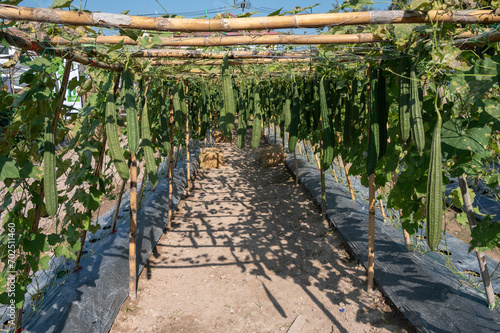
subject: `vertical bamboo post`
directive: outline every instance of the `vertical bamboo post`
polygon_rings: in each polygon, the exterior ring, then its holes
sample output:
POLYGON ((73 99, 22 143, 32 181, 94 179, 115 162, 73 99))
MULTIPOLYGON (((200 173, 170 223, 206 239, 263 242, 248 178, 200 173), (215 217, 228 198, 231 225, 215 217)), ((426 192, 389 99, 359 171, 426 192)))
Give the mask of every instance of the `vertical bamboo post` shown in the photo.
POLYGON ((311 162, 308 152, 307 147, 304 139, 302 142, 304 147, 304 151, 305 151, 308 162, 311 162))
MULTIPOLYGON (((409 251, 412 249, 412 243, 410 234, 404 229, 403 225, 402 225, 404 240, 406 249, 409 251)), ((392 170, 391 174, 392 176, 393 186, 396 186, 398 176, 396 172, 392 170)), ((402 211, 403 210, 399 209, 399 213, 400 219, 402 216, 402 211)))
POLYGON ((338 183, 338 179, 334 166, 334 162, 332 162, 331 167, 334 177, 336 182, 338 183))
POLYGON ((316 162, 318 170, 322 169, 321 168, 319 159, 317 155, 318 154, 314 154, 314 155, 316 162))
MULTIPOLYGON (((186 169, 187 185, 187 191, 190 191, 192 186, 191 179, 191 173, 190 166, 191 168, 190 159, 190 145, 189 124, 189 115, 190 109, 187 101, 182 101, 187 104, 186 105, 187 110, 186 119, 186 127, 185 125, 186 135, 185 139, 186 147, 186 159, 187 165, 186 169)), ((187 84, 186 86, 185 95, 188 96, 189 89, 189 85, 187 84)))
POLYGON ((374 281, 374 266, 375 244, 375 189, 375 174, 371 174, 369 177, 369 216, 368 239, 368 292, 373 291, 374 281))
POLYGON ((300 144, 300 143, 298 140, 296 146, 298 148, 299 152, 300 155, 303 156, 302 150, 300 144))
POLYGON ((295 179, 295 183, 297 187, 298 185, 299 175, 298 168, 298 164, 296 155, 296 151, 294 149, 294 154, 295 170, 296 175, 295 179))
POLYGON ((273 124, 273 129, 274 137, 275 145, 277 142, 277 131, 276 126, 277 125, 273 124))
MULTIPOLYGON (((382 216, 384 221, 386 220, 386 216, 384 207, 383 200, 381 199, 379 199, 379 203, 381 211, 382 216)), ((377 192, 381 197, 382 193, 380 187, 378 190, 377 188, 377 192)))
MULTIPOLYGON (((137 160, 135 154, 131 154, 130 175, 130 221, 129 244, 129 297, 133 300, 135 300, 137 295, 137 280, 136 257, 136 242, 137 220, 137 160)), ((141 185, 145 187, 145 184, 141 185)))
POLYGON ((349 167, 342 161, 343 166, 345 173, 348 184, 349 189, 352 201, 353 200, 355 200, 355 196, 351 180, 349 174, 349 167))
POLYGON ((271 135, 270 128, 271 130, 270 118, 269 113, 270 115, 270 111, 269 109, 268 118, 268 137, 270 145, 272 143, 271 139, 271 135))
POLYGON ((127 181, 123 180, 121 185, 118 199, 116 204, 116 208, 114 214, 112 225, 110 231, 111 229, 111 233, 113 233, 117 230, 115 230, 121 203, 123 195, 127 181))
POLYGON ((169 186, 168 209, 168 224, 166 230, 169 230, 171 227, 172 213, 173 185, 173 179, 174 157, 174 121, 173 98, 173 94, 171 89, 170 94, 170 138, 171 148, 169 156, 169 186))
MULTIPOLYGON (((326 214, 326 192, 325 175, 325 171, 323 168, 323 164, 318 162, 318 166, 320 170, 321 184, 321 203, 322 217, 325 221, 327 217, 326 214)), ((323 161, 323 153, 324 155, 323 148, 323 141, 324 140, 320 139, 320 160, 323 161)), ((316 157, 317 159, 317 155, 315 155, 316 157)))
MULTIPOLYGON (((496 306, 495 295, 492 286, 486 260, 484 253, 476 251, 476 254, 481 273, 482 278, 489 307, 492 308, 496 306)), ((472 201, 471 200, 465 174, 458 177, 459 185, 461 192, 464 204, 464 210, 466 213, 469 224, 471 231, 477 224, 476 218, 473 211, 472 201)))

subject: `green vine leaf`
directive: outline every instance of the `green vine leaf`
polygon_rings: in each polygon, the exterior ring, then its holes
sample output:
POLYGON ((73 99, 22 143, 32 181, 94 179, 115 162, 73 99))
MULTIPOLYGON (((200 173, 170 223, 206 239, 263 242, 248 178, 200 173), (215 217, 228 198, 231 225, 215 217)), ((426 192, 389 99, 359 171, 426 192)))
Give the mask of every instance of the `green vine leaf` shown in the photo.
POLYGON ((479 221, 474 229, 473 229, 471 234, 472 238, 470 244, 469 252, 476 250, 480 252, 483 252, 487 250, 492 250, 500 246, 500 223, 492 222, 493 218, 489 215, 486 215, 483 220, 479 221))
POLYGON ((54 0, 52 6, 51 4, 50 8, 55 9, 60 8, 69 7, 73 1, 74 0, 54 0))
POLYGON ((463 200, 459 186, 450 192, 450 196, 453 200, 453 205, 458 208, 464 207, 463 206, 463 200))
POLYGON ((469 124, 466 119, 455 118, 445 122, 442 129, 442 148, 443 156, 448 159, 466 154, 470 155, 470 153, 483 153, 487 148, 491 131, 491 130, 488 126, 478 127, 468 126, 469 124))

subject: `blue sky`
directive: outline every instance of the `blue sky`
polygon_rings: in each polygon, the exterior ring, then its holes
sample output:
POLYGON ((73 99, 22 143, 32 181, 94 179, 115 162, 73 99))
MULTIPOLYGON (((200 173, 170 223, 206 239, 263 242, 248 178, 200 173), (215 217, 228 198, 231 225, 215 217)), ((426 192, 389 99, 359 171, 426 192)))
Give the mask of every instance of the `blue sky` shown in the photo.
MULTIPOLYGON (((240 3, 244 0, 175 0, 177 1, 168 0, 74 0, 72 5, 78 7, 82 7, 93 12, 119 13, 126 10, 130 10, 129 14, 133 15, 162 14, 166 11, 171 14, 183 15, 188 18, 201 16, 208 11, 209 17, 213 17, 218 12, 224 12, 225 7, 228 11, 232 9, 235 3, 240 3)), ((306 7, 321 3, 312 9, 312 13, 325 13, 332 9, 335 0, 299 0, 295 1, 279 0, 246 0, 250 5, 249 11, 259 11, 253 16, 266 16, 273 11, 283 7, 283 10, 290 10, 297 6, 306 7)), ((53 2, 53 0, 25 0, 20 3, 19 6, 48 8, 53 2)), ((291 33, 300 34, 316 34, 316 29, 296 29, 291 33)), ((388 3, 378 3, 373 6, 375 9, 382 10, 387 8, 388 3)), ((233 9, 231 12, 237 15, 243 11, 241 9, 233 9)), ((337 0, 341 2, 344 0, 337 0)))
MULTIPOLYGON (((79 7, 81 6, 90 11, 98 11, 112 13, 119 13, 124 10, 130 10, 129 14, 134 15, 164 13, 164 9, 173 14, 186 14, 183 16, 190 17, 198 16, 208 10, 212 17, 215 11, 219 11, 224 12, 223 8, 230 8, 234 5, 234 0, 186 0, 184 1, 160 0, 74 0, 73 5, 79 7)), ((313 8, 313 13, 324 13, 332 9, 332 4, 335 0, 324 1, 312 0, 299 0, 295 1, 277 0, 247 0, 251 5, 250 11, 261 11, 257 16, 266 16, 274 9, 284 8, 284 10, 291 9, 296 6, 306 7, 321 2, 321 4, 313 8)), ((25 0, 19 5, 30 7, 41 7, 46 8, 52 4, 53 0, 25 0)), ((385 3, 375 4, 374 8, 381 9, 388 7, 385 3)), ((231 11, 235 14, 241 13, 241 9, 231 11)), ((237 4, 244 0, 236 0, 237 4)))

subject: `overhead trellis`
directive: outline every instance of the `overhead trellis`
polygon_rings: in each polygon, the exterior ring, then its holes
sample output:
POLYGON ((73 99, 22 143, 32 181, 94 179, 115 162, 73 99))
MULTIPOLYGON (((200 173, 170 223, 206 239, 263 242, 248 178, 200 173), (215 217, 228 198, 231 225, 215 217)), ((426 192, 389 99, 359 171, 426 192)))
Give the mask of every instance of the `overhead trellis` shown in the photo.
POLYGON ((358 12, 315 14, 303 14, 283 16, 207 19, 165 18, 160 17, 156 18, 106 13, 93 13, 85 11, 72 11, 38 8, 23 7, 7 5, 0 5, 0 18, 18 21, 32 21, 71 25, 80 25, 113 28, 181 32, 256 30, 303 28, 313 28, 337 26, 396 24, 446 22, 460 24, 489 24, 500 23, 500 17, 495 11, 487 10, 465 11, 442 11, 436 10, 426 11, 380 11, 358 12))
MULTIPOLYGON (((436 32, 442 32, 444 23, 469 25, 473 24, 490 25, 500 23, 496 10, 456 11, 381 11, 291 15, 285 16, 207 19, 158 18, 0 5, 0 17, 8 21, 31 21, 63 25, 97 27, 142 31, 134 38, 120 35, 92 37, 59 33, 41 35, 12 32, 7 25, 0 33, 4 41, 21 49, 69 60, 65 67, 66 79, 59 93, 66 89, 68 70, 72 62, 120 73, 111 75, 99 73, 82 84, 81 94, 88 94, 93 87, 96 106, 104 106, 106 118, 105 128, 113 133, 113 160, 119 160, 124 183, 129 171, 135 187, 137 180, 137 155, 146 160, 146 175, 143 184, 156 182, 158 164, 153 153, 153 148, 168 156, 170 178, 173 172, 174 145, 185 146, 188 154, 192 135, 202 141, 210 124, 221 130, 226 137, 232 139, 236 109, 245 130, 251 115, 256 123, 253 141, 258 142, 266 123, 270 134, 272 126, 293 149, 310 140, 319 152, 318 165, 322 179, 333 162, 334 154, 341 161, 350 186, 348 163, 355 175, 362 175, 355 163, 364 165, 365 149, 368 145, 369 223, 370 227, 368 285, 373 288, 375 185, 383 188, 390 172, 394 172, 391 185, 397 188, 397 171, 401 171, 404 182, 407 170, 396 170, 399 162, 415 167, 414 174, 419 173, 431 157, 425 149, 427 132, 427 146, 439 147, 440 133, 429 135, 437 122, 440 129, 444 106, 458 90, 473 87, 480 97, 461 96, 463 100, 482 107, 483 127, 476 131, 488 138, 491 123, 497 124, 489 99, 499 84, 487 81, 493 74, 482 74, 494 67, 495 62, 488 57, 476 68, 459 57, 460 47, 475 47, 500 41, 500 34, 494 30, 461 32, 453 31, 441 43, 436 32), (129 152, 132 168, 128 169, 114 131, 119 125, 115 108, 117 100, 124 105, 127 116, 127 135, 137 143, 141 134, 141 147, 129 152), (420 113, 410 122, 403 104, 424 105, 422 80, 434 100, 425 99, 426 107, 434 105, 437 116, 432 112, 425 113, 426 128, 420 113), (259 30, 331 27, 327 34, 311 35, 265 34, 259 30), (231 49, 245 45, 301 45, 301 49, 240 51, 231 49), (420 134, 418 145, 409 141, 409 133, 403 141, 394 126, 402 123, 407 120, 402 126, 416 123, 412 139, 420 134), (227 65, 269 65, 248 75, 246 68, 229 69, 227 65), (389 119, 387 105, 400 106, 398 120, 389 119), (420 49, 409 49, 412 34, 421 36, 420 49), (434 52, 430 69, 423 66, 421 60, 430 50, 434 52), (368 25, 387 25, 396 28, 360 31, 368 25), (227 36, 217 32, 253 31, 247 35, 227 36), (457 70, 461 70, 462 81, 445 76, 457 70), (187 34, 166 37, 154 32, 182 32, 187 34), (203 80, 207 77, 223 76, 211 86, 203 80), (427 24, 433 29, 413 29, 410 25, 427 24), (194 32, 209 32, 208 36, 186 35, 194 32), (363 26, 358 30, 340 30, 349 26, 363 26), (401 60, 406 66, 397 67, 393 59, 401 60), (448 78, 450 88, 438 85, 448 78), (390 70, 396 79, 385 79, 390 70), (387 148, 395 161, 385 156, 387 148), (409 89, 399 91, 397 83, 409 89), (244 78, 235 78, 238 69, 244 78), (432 81, 431 70, 439 80, 432 81), (478 83, 468 79, 478 76, 478 83), (300 122, 302 129, 292 128, 300 122), (201 67, 218 66, 210 70, 201 67), (147 110, 152 104, 157 110, 147 110), (159 49, 165 46, 180 48, 159 49), (386 161, 389 166, 379 166, 386 161)), ((130 245, 130 296, 136 296, 135 258, 135 225, 131 225, 130 245)), ((50 196, 57 205, 57 191, 46 194, 40 180, 34 196, 39 217, 45 194, 50 196)), ((100 151, 89 150, 91 156, 99 154, 99 166, 103 160, 108 139, 104 131, 98 143, 100 151)), ((460 113, 443 121, 449 134, 467 115, 460 113)), ((424 216, 417 206, 427 194, 422 191, 414 195, 418 202, 404 208, 413 215, 424 216)), ((433 150, 433 178, 440 179, 440 151, 433 150)), ((440 229, 434 227, 432 251, 440 240, 440 229)), ((55 88, 41 93, 42 101, 33 103, 36 109, 55 88)), ((437 183, 432 194, 440 200, 442 183, 437 183)), ((43 89, 38 81, 26 89, 43 89)), ((61 118, 57 112, 51 121, 56 124, 61 118)), ((491 306, 491 290, 484 279, 491 306)), ((98 182, 100 167, 91 181, 98 182)), ((78 252, 80 257, 85 239, 84 235, 78 252)), ((50 104, 44 111, 51 117, 50 104)), ((98 191, 100 183, 94 183, 93 190, 98 191)), ((461 134, 470 131, 464 124, 461 134)), ((238 133, 239 146, 244 138, 238 133)), ((460 148, 469 152, 470 146, 460 148)))

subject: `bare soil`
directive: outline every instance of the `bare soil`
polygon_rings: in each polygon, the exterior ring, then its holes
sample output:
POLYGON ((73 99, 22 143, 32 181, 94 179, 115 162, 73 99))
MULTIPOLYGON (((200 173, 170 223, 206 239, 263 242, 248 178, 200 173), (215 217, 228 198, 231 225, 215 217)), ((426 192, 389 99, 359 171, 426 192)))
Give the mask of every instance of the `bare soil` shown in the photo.
POLYGON ((219 143, 215 145, 225 153, 226 165, 219 169, 199 169, 192 191, 186 192, 173 217, 173 229, 162 236, 138 281, 138 298, 134 301, 129 299, 123 304, 110 332, 286 332, 292 327, 303 333, 312 332, 410 332, 414 330, 400 314, 389 306, 379 291, 366 292, 366 270, 349 256, 341 242, 341 238, 331 230, 306 190, 294 180, 284 166, 265 168, 257 160, 257 153, 248 148, 239 151, 233 143, 219 143), (302 330, 293 324, 298 315, 306 320, 302 330))

